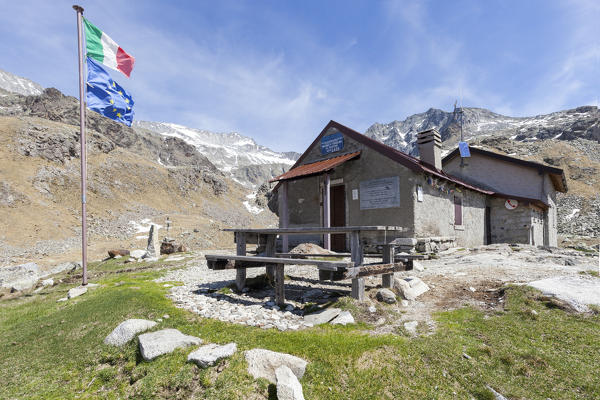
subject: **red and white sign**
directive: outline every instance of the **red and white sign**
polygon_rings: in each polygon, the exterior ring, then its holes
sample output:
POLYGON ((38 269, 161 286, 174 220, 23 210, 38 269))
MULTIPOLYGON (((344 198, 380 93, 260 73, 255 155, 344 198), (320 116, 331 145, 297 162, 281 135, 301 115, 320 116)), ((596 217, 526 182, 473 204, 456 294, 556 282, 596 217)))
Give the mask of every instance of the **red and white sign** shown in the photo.
POLYGON ((505 206, 508 210, 512 210, 518 207, 518 201, 514 199, 507 199, 505 202, 505 206))

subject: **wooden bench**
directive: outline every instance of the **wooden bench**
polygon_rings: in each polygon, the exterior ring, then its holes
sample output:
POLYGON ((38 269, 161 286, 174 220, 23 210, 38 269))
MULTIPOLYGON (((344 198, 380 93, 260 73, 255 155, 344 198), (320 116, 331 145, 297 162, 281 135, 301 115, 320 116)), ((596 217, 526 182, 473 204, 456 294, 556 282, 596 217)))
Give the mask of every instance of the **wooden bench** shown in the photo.
POLYGON ((236 275, 236 285, 238 290, 242 290, 245 285, 246 269, 264 267, 273 269, 275 288, 275 301, 278 306, 283 306, 285 302, 284 277, 284 265, 314 265, 321 270, 336 272, 343 272, 354 267, 354 262, 338 261, 332 261, 310 260, 273 257, 248 256, 236 255, 205 255, 209 269, 216 270, 232 269, 243 270, 244 273, 236 275))

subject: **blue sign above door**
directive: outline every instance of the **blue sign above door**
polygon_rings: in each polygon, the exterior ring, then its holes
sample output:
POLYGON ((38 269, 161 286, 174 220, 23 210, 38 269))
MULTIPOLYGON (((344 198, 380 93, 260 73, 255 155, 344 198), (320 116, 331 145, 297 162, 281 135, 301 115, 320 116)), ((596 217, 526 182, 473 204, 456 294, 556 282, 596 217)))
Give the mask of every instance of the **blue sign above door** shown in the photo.
POLYGON ((326 136, 321 139, 321 154, 324 155, 342 150, 344 146, 344 139, 343 135, 339 132, 326 136))

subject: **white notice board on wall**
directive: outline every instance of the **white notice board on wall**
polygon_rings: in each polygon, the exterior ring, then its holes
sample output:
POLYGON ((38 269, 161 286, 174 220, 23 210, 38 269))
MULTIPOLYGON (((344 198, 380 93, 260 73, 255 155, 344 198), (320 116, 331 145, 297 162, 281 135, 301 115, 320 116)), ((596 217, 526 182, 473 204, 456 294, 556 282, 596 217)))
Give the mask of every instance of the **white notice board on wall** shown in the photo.
POLYGON ((364 181, 360 182, 360 210, 400 207, 399 177, 395 176, 364 181))

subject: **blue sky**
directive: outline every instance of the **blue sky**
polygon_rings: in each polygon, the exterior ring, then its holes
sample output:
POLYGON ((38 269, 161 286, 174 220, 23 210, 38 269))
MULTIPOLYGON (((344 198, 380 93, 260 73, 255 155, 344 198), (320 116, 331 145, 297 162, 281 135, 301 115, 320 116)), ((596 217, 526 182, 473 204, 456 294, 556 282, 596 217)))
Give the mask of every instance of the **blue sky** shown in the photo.
MULTIPOLYGON (((171 122, 214 131, 236 131, 274 149, 303 151, 331 118, 363 132, 374 122, 390 122, 433 107, 450 110, 457 97, 466 106, 481 107, 512 116, 535 115, 588 104, 597 105, 600 94, 600 0, 567 1, 315 1, 131 1, 81 1, 86 17, 137 59, 131 80, 115 71, 112 77, 134 95, 136 119, 171 122)), ((3 1, 0 22, 0 67, 71 95, 77 95, 76 30, 73 1, 3 1)))

